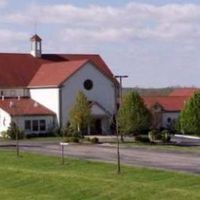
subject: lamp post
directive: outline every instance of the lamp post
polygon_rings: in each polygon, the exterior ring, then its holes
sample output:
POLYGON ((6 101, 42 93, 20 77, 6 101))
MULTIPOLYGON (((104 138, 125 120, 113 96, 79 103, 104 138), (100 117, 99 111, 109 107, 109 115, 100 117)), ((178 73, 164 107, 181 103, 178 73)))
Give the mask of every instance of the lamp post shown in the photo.
MULTIPOLYGON (((18 133, 19 135, 18 130, 19 132, 18 128, 17 123, 13 121, 13 118, 12 120, 13 124, 15 133, 16 145, 16 153, 18 158, 19 156, 19 136, 18 133)), ((16 108, 17 110, 17 105, 12 101, 11 100, 9 105, 11 109, 12 107, 14 112, 13 115, 14 117, 15 113, 16 108)))
MULTIPOLYGON (((119 142, 119 130, 118 121, 116 117, 116 127, 117 143, 117 173, 120 174, 121 172, 120 157, 119 142)), ((121 107, 122 101, 122 82, 123 78, 128 78, 128 76, 126 75, 117 75, 113 77, 118 78, 119 78, 120 84, 119 93, 120 101, 119 103, 121 107)), ((123 142, 123 138, 121 134, 121 139, 123 142)))

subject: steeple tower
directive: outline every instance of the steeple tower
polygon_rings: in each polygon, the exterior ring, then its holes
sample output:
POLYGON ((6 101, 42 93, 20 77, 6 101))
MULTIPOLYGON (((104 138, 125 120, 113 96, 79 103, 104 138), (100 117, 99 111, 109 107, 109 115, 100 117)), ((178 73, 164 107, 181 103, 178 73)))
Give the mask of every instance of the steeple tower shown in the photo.
POLYGON ((31 42, 31 54, 35 57, 39 57, 39 59, 42 55, 42 39, 36 34, 34 35, 30 38, 31 42))

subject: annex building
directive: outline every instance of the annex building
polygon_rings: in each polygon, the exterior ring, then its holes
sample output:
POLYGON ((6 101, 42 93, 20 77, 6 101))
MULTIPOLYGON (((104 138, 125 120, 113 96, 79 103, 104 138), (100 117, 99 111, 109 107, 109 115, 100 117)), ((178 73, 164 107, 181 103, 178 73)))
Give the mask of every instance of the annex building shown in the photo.
POLYGON ((89 127, 89 133, 108 134, 110 131, 110 127, 113 117, 116 113, 117 105, 118 84, 111 71, 99 55, 65 54, 43 54, 42 49, 42 40, 38 35, 34 35, 31 39, 31 54, 7 53, 0 53, 0 132, 7 130, 11 121, 15 121, 22 130, 27 134, 32 133, 46 133, 57 127, 61 127, 65 125, 69 119, 69 111, 75 100, 78 91, 82 90, 87 97, 91 107, 91 112, 94 119, 93 127, 89 127))
POLYGON ((143 96, 143 99, 144 103, 151 112, 153 117, 153 127, 157 129, 164 128, 170 129, 178 118, 181 111, 183 109, 186 102, 195 92, 199 92, 200 90, 199 88, 177 88, 179 89, 175 89, 167 96, 143 96))

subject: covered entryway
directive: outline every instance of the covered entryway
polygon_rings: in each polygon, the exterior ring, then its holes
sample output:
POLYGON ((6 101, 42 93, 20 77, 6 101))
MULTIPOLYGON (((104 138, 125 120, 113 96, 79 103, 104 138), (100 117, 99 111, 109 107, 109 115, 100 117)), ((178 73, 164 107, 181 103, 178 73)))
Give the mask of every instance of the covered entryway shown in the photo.
POLYGON ((102 134, 102 119, 98 118, 94 119, 94 127, 93 132, 100 134, 102 134))
POLYGON ((109 134, 110 132, 110 123, 112 115, 102 106, 98 103, 96 102, 92 102, 91 105, 91 109, 92 121, 88 129, 88 134, 96 135, 103 134, 109 134))

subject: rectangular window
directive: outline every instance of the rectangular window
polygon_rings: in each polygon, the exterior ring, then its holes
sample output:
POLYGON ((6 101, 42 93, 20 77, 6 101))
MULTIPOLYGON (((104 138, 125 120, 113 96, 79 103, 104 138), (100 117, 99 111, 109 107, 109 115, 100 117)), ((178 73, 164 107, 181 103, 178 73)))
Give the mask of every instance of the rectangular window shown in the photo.
POLYGON ((25 120, 25 130, 31 131, 29 130, 31 130, 31 121, 29 120, 25 120))
POLYGON ((38 131, 39 129, 39 125, 38 120, 33 120, 32 123, 32 130, 34 131, 38 131))
POLYGON ((40 120, 40 131, 46 131, 46 121, 44 120, 40 120))

